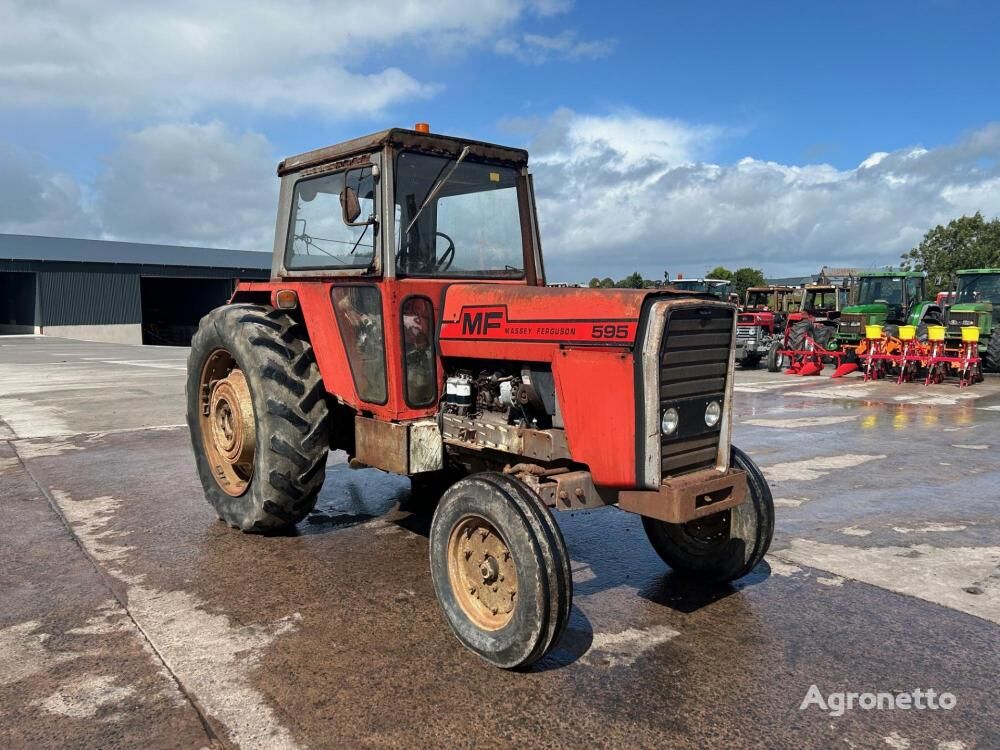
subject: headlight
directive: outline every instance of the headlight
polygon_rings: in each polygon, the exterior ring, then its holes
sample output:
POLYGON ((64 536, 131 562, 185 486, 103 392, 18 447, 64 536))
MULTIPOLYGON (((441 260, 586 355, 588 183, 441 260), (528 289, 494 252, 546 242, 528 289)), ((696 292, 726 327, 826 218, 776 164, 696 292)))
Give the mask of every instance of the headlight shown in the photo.
POLYGON ((676 431, 679 423, 679 414, 675 408, 668 408, 663 413, 661 421, 661 431, 663 435, 671 435, 676 431))
POLYGON ((713 427, 717 425, 721 417, 722 410, 719 401, 711 401, 705 409, 704 420, 707 427, 713 427))

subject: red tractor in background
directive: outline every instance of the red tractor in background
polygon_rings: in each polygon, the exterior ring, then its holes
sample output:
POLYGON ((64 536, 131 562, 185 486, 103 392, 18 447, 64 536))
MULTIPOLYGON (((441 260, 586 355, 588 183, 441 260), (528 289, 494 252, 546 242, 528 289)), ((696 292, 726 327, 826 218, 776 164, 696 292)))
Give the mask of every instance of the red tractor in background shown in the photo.
POLYGON ((767 355, 767 369, 771 372, 778 372, 791 364, 788 355, 781 353, 789 351, 801 351, 809 339, 825 348, 835 337, 841 310, 849 305, 852 286, 852 277, 846 277, 837 284, 826 281, 808 284, 800 290, 800 300, 799 309, 787 315, 782 335, 771 342, 767 355))
POLYGON ((411 477, 411 503, 436 505, 429 533, 430 576, 445 620, 465 647, 500 668, 523 667, 541 658, 559 642, 573 605, 570 560, 553 512, 611 505, 639 514, 653 548, 678 574, 717 583, 741 578, 761 562, 773 535, 773 502, 766 480, 752 459, 730 443, 736 309, 713 295, 679 290, 546 288, 528 154, 521 150, 418 130, 388 130, 286 159, 277 168, 281 179, 271 281, 239 284, 231 302, 204 317, 192 342, 187 379, 187 417, 198 472, 207 498, 221 520, 247 533, 292 528, 310 512, 323 485, 328 452, 340 448, 356 463, 411 477))
POLYGON ((765 286, 748 288, 746 293, 745 302, 738 315, 735 350, 735 360, 745 369, 754 369, 769 352, 774 342, 783 336, 786 318, 792 313, 796 305, 797 290, 788 286, 765 286))

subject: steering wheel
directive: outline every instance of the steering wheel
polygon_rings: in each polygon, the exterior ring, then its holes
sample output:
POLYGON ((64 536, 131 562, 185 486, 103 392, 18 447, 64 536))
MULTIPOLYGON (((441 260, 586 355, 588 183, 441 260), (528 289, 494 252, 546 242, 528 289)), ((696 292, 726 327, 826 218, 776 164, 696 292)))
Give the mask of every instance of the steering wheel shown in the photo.
POLYGON ((448 247, 439 259, 435 263, 433 269, 436 272, 442 272, 447 270, 451 266, 454 259, 455 251, 455 244, 451 237, 442 232, 438 231, 434 235, 445 238, 448 243, 448 247))

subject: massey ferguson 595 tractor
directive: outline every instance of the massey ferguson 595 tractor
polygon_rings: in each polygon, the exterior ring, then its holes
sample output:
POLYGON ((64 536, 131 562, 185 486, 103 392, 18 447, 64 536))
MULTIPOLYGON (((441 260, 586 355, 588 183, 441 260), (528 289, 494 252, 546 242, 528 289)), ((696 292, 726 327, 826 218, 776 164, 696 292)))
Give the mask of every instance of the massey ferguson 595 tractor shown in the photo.
POLYGON ((344 449, 356 463, 411 476, 413 500, 438 499, 429 534, 431 577, 445 619, 464 645, 496 666, 515 669, 538 660, 558 642, 571 612, 571 563, 552 511, 616 505, 640 515, 653 548, 679 574, 725 583, 744 576, 762 560, 773 534, 773 503, 766 481, 750 457, 730 444, 735 308, 708 295, 662 290, 546 288, 531 179, 526 151, 432 134, 419 125, 417 130, 393 129, 286 159, 277 168, 281 179, 271 281, 239 284, 231 302, 204 317, 192 344, 187 385, 188 418, 197 467, 208 500, 223 521, 246 532, 266 532, 296 525, 313 509, 330 449, 344 449))

